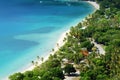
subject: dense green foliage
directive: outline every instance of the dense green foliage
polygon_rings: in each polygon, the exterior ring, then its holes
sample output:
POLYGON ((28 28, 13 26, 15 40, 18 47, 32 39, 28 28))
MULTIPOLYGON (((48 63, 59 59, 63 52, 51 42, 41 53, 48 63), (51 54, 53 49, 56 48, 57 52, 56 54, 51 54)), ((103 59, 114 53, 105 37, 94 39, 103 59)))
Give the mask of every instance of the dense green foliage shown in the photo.
POLYGON ((97 11, 93 14, 92 15, 91 14, 92 18, 88 18, 87 21, 88 26, 84 32, 84 36, 87 38, 88 37, 94 39, 96 43, 103 44, 106 52, 104 56, 99 54, 93 54, 93 53, 89 55, 86 59, 87 59, 87 64, 90 66, 83 68, 85 69, 81 69, 81 80, 119 80, 120 78, 119 76, 120 72, 120 68, 119 70, 120 64, 120 35, 119 37, 120 31, 120 4, 119 6, 120 0, 97 0, 100 4, 101 9, 97 11))
POLYGON ((26 71, 25 73, 16 73, 10 76, 9 79, 12 80, 60 80, 64 79, 64 77, 62 69, 60 68, 61 64, 60 66, 60 61, 58 59, 54 58, 51 58, 45 62, 40 66, 37 66, 34 70, 30 71, 26 71))
POLYGON ((75 73, 76 71, 74 67, 72 66, 74 65, 68 64, 67 64, 64 69, 65 73, 68 73, 66 74, 70 75, 70 73, 75 73))
POLYGON ((48 60, 41 65, 36 67, 35 69, 31 71, 27 71, 24 73, 16 73, 10 76, 10 80, 63 80, 64 77, 63 70, 67 73, 69 74, 76 71, 76 69, 80 71, 81 72, 80 76, 80 80, 120 80, 120 36, 119 37, 120 31, 120 4, 120 0, 90 0, 93 1, 97 1, 100 5, 100 10, 98 10, 93 14, 86 18, 87 21, 82 22, 84 23, 79 23, 77 26, 73 27, 71 27, 70 32, 66 34, 67 36, 68 37, 64 39, 65 45, 60 48, 56 53, 56 54, 50 56, 48 60), (103 55, 98 53, 96 46, 92 43, 93 39, 97 44, 102 44, 102 45, 105 50, 105 54, 103 55), (87 56, 83 55, 82 52, 84 49, 91 53, 87 56), (83 25, 84 26, 88 27, 86 29, 82 29, 83 25), (64 58, 65 60, 66 58, 67 62, 63 61, 64 58), (65 66, 64 68, 60 68, 64 65, 65 66), (77 67, 73 67, 74 64, 77 67), (73 63, 73 65, 72 65, 69 63, 73 63))

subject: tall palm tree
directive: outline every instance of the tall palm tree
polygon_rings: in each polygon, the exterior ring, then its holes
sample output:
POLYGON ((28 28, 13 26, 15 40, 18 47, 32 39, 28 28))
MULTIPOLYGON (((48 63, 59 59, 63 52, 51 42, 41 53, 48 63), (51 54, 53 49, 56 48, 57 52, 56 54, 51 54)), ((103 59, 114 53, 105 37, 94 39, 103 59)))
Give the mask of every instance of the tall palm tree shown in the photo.
POLYGON ((38 62, 40 60, 40 56, 37 56, 38 62))
POLYGON ((34 65, 35 65, 35 62, 33 61, 30 62, 34 65))
POLYGON ((42 63, 44 60, 44 58, 42 56, 41 59, 42 63))

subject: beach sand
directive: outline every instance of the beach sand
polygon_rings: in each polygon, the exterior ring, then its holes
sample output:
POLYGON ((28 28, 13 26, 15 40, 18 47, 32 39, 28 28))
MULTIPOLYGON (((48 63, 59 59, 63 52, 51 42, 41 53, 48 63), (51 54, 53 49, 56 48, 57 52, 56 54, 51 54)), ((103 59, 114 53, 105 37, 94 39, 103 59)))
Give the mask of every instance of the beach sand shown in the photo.
POLYGON ((98 10, 100 9, 100 8, 99 4, 95 3, 97 2, 87 1, 88 3, 92 5, 98 10))

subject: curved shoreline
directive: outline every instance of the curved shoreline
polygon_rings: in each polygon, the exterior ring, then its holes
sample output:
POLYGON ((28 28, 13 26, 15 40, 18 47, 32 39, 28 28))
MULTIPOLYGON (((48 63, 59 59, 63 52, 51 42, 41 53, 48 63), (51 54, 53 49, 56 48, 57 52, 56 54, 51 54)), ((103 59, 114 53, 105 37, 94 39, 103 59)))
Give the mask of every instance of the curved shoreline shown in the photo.
MULTIPOLYGON (((50 52, 46 57, 44 57, 44 61, 46 61, 48 58, 50 54, 54 54, 55 52, 58 51, 60 47, 62 47, 65 44, 65 42, 63 42, 64 38, 68 37, 66 36, 66 33, 69 33, 70 32, 70 29, 61 34, 60 38, 59 38, 59 40, 57 41, 56 46, 54 47, 54 51, 50 52), (57 44, 59 44, 57 45, 57 44), (58 46, 58 45, 60 45, 58 46)), ((84 1, 87 2, 95 7, 96 10, 95 11, 99 9, 99 4, 96 3, 96 2, 92 2, 92 1, 84 1)), ((21 72, 24 72, 28 70, 31 70, 34 69, 35 66, 32 66, 24 70, 24 71, 21 71, 21 72)), ((38 63, 39 66, 41 64, 41 62, 38 63)), ((78 23, 72 26, 74 26, 77 25, 78 23)), ((85 20, 83 19, 83 21, 85 20)))
MULTIPOLYGON (((49 55, 45 56, 42 57, 44 57, 44 61, 48 60, 48 59, 50 55, 50 54, 54 54, 55 52, 59 50, 59 48, 63 46, 65 43, 64 41, 63 43, 64 38, 68 37, 66 36, 67 35, 65 34, 70 32, 70 29, 66 31, 60 35, 60 37, 56 43, 55 48, 54 46, 54 51, 53 51, 47 54, 49 55), (59 47, 58 45, 59 43, 59 47)), ((95 3, 97 2, 88 1, 84 1, 87 2, 95 7, 95 11, 99 9, 99 4, 95 3)), ((34 65, 30 66, 30 67, 20 71, 20 72, 24 73, 25 71, 29 71, 34 69, 35 67, 35 65, 34 65)), ((39 61, 38 64, 39 66, 41 63, 41 61, 39 61)), ((74 25, 72 26, 74 26, 78 24, 78 23, 74 25)), ((83 22, 85 19, 84 17, 83 22)), ((9 79, 4 79, 7 80, 9 79)), ((86 15, 86 17, 87 17, 87 16, 86 15)), ((81 22, 82 22, 82 21, 81 20, 81 22)))
POLYGON ((99 4, 96 3, 98 2, 89 1, 85 1, 87 2, 93 6, 94 6, 96 10, 99 10, 100 8, 99 4))

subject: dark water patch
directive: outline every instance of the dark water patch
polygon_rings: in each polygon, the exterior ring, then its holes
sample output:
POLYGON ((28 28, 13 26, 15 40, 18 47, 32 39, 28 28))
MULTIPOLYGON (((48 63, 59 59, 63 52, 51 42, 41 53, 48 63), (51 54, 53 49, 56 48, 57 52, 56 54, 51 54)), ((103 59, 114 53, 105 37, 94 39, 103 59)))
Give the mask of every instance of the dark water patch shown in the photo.
POLYGON ((52 32, 57 31, 55 30, 61 29, 53 26, 44 26, 46 27, 42 27, 38 29, 30 31, 24 34, 37 33, 42 33, 40 34, 47 33, 45 34, 52 32))
POLYGON ((3 38, 3 36, 1 40, 0 38, 0 51, 5 50, 18 51, 18 52, 23 50, 23 51, 30 48, 31 47, 38 45, 38 43, 36 42, 31 41, 21 40, 10 38, 6 37, 8 38, 3 38), (24 45, 24 46, 23 47, 23 45, 24 45))

